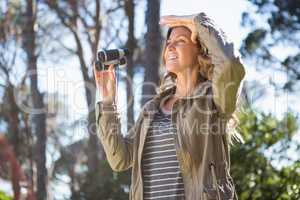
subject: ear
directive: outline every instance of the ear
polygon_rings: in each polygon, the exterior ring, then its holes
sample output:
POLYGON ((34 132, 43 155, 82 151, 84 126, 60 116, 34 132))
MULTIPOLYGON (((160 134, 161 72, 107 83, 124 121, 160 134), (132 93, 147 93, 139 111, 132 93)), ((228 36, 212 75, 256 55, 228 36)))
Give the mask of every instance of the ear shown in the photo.
POLYGON ((208 56, 202 55, 200 52, 197 57, 198 63, 201 65, 207 65, 211 64, 211 60, 208 56))

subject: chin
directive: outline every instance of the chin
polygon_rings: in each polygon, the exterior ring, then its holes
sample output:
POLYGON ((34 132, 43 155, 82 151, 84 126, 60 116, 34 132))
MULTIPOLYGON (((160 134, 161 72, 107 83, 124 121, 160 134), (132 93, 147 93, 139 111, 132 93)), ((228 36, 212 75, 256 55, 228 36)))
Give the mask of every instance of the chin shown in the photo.
POLYGON ((178 71, 178 66, 171 65, 173 66, 166 66, 166 70, 169 72, 171 72, 175 74, 177 74, 179 70, 178 71))

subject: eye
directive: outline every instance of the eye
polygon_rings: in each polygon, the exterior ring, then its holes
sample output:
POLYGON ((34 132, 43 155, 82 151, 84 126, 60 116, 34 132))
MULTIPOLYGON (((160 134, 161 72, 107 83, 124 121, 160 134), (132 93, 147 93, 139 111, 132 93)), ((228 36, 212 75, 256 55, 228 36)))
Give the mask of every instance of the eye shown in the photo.
POLYGON ((177 39, 177 42, 180 43, 185 43, 186 41, 186 39, 181 37, 182 38, 177 39))

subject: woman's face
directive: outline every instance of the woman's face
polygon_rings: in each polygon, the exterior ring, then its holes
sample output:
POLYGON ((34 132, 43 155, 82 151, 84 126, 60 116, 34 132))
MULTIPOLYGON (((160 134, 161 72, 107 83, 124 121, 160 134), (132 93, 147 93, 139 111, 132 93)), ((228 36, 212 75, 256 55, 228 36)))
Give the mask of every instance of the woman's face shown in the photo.
POLYGON ((199 53, 198 47, 197 44, 193 43, 191 40, 191 33, 188 28, 182 27, 176 27, 174 28, 173 28, 169 38, 168 38, 165 49, 164 53, 164 57, 166 68, 167 71, 172 72, 176 74, 185 72, 187 69, 191 69, 198 66, 198 61, 197 57, 199 53))

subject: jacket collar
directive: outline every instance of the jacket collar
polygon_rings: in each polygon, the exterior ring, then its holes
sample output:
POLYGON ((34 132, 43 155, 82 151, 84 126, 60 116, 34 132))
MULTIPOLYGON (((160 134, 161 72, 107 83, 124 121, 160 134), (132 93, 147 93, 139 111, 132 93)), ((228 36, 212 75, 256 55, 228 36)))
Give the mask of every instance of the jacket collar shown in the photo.
MULTIPOLYGON (((146 103, 144 107, 144 114, 155 114, 162 99, 166 98, 168 96, 175 94, 176 90, 176 85, 174 85, 160 92, 156 95, 155 95, 153 99, 146 103)), ((199 84, 197 86, 194 90, 191 95, 184 97, 180 98, 178 98, 183 100, 194 99, 202 97, 208 94, 212 87, 212 82, 211 80, 207 80, 203 82, 202 82, 199 84)))

